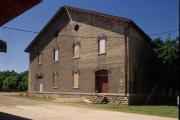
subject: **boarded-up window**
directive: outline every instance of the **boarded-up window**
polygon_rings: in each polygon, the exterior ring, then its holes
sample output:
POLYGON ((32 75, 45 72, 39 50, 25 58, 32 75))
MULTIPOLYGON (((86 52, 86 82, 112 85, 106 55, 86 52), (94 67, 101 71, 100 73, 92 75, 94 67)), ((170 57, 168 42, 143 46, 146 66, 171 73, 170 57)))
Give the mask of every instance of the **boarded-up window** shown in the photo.
POLYGON ((38 64, 42 64, 42 53, 39 53, 38 56, 38 64))
POLYGON ((74 47, 74 58, 79 58, 80 56, 80 45, 79 44, 75 44, 74 47))
POLYGON ((105 39, 100 39, 98 42, 98 53, 101 54, 105 53, 105 39))
POLYGON ((59 59, 59 50, 58 49, 54 49, 53 53, 54 51, 53 55, 54 53, 53 57, 54 55, 54 61, 58 61, 59 59))
POLYGON ((57 72, 53 73, 53 87, 58 87, 58 79, 59 77, 57 73, 55 73, 57 72))
POLYGON ((79 88, 79 72, 74 72, 73 75, 73 88, 79 88))

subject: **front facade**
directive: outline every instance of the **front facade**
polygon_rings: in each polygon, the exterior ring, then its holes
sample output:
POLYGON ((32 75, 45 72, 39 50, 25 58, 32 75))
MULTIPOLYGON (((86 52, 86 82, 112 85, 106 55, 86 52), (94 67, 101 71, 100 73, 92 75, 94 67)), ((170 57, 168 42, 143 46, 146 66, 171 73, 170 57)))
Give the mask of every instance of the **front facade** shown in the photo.
POLYGON ((30 53, 29 80, 29 85, 28 92, 34 94, 43 94, 50 95, 55 94, 59 96, 75 96, 90 95, 96 93, 108 95, 117 96, 136 94, 148 94, 148 83, 146 65, 147 65, 146 60, 148 56, 150 48, 150 39, 146 34, 129 19, 111 16, 99 13, 71 7, 62 7, 39 34, 26 49, 25 51, 30 53))

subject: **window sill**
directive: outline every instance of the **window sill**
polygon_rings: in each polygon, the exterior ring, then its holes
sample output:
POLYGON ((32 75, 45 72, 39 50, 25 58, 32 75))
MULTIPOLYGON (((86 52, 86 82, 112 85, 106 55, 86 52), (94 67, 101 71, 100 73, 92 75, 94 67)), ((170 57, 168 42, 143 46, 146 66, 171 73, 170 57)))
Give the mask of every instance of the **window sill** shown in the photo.
POLYGON ((72 89, 79 89, 79 87, 72 87, 72 89))
POLYGON ((106 53, 98 53, 98 57, 100 55, 106 55, 106 53))
POLYGON ((73 57, 73 59, 79 59, 81 57, 73 57))
POLYGON ((55 63, 59 62, 59 60, 57 61, 53 61, 53 63, 55 63))
POLYGON ((58 89, 58 87, 51 87, 54 89, 58 89))

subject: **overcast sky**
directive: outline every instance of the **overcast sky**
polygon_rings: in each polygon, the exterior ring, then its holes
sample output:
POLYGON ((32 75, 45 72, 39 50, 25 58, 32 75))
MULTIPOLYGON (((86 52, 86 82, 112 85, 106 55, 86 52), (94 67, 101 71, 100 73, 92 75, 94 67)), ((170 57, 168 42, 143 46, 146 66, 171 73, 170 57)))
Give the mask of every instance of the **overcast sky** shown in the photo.
MULTIPOLYGON (((43 2, 41 3, 4 25, 5 26, 35 31, 40 31, 43 27, 61 6, 65 5, 70 6, 91 10, 105 13, 118 16, 129 18, 133 20, 144 32, 148 34, 159 33, 169 31, 176 29, 179 29, 179 5, 178 0, 43 0, 43 2)), ((8 49, 7 53, 0 53, 0 71, 9 70, 14 70, 18 72, 22 72, 23 71, 28 70, 29 62, 28 54, 23 51, 37 34, 33 33, 29 33, 12 30, 0 28, 0 39, 6 41, 8 45, 8 49)), ((156 36, 149 36, 153 38, 160 37, 164 38, 169 37, 169 34, 163 34, 156 36)), ((178 36, 178 31, 172 32, 170 37, 174 37, 178 36)))

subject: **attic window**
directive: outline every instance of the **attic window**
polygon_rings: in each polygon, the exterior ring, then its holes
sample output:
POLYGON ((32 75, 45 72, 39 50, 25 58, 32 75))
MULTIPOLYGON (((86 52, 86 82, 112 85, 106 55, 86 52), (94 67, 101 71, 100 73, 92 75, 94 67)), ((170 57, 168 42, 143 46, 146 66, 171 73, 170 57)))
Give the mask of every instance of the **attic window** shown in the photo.
POLYGON ((74 30, 77 32, 79 29, 79 25, 77 23, 74 27, 74 30))
POLYGON ((59 60, 59 49, 54 49, 53 52, 53 58, 55 62, 59 60))
POLYGON ((106 47, 105 44, 106 46, 106 41, 107 39, 105 35, 101 35, 98 39, 98 54, 105 54, 106 53, 105 49, 106 47))
POLYGON ((38 64, 41 65, 42 63, 42 52, 39 52, 38 55, 38 64))

